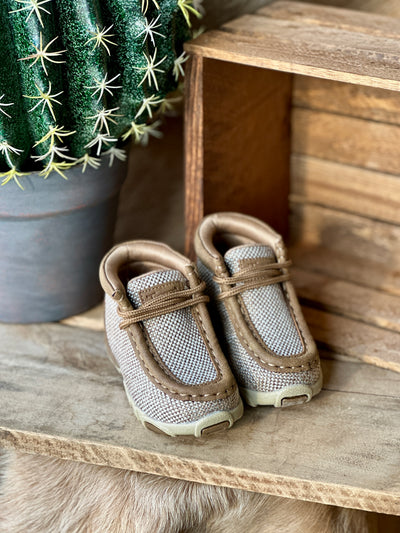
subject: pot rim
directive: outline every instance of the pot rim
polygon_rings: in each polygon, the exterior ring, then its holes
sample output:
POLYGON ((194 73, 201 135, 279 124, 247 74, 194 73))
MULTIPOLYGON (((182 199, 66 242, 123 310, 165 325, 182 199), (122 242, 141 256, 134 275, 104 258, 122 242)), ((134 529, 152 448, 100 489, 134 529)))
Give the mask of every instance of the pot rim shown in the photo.
POLYGON ((64 212, 68 212, 88 207, 105 201, 112 196, 118 194, 126 176, 128 165, 128 161, 115 160, 112 168, 103 163, 99 168, 87 167, 86 172, 82 172, 82 165, 76 165, 65 171, 67 181, 54 172, 46 180, 37 172, 33 172, 24 177, 24 191, 17 186, 13 187, 11 183, 0 188, 0 218, 45 217, 64 212))

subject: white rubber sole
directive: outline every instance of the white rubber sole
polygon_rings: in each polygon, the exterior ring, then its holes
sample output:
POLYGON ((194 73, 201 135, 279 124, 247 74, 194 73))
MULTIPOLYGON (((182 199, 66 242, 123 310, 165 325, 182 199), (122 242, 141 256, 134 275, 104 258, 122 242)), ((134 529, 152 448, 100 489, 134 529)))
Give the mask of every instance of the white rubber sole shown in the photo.
POLYGON ((136 417, 147 429, 170 436, 190 436, 201 437, 221 430, 230 428, 234 423, 242 417, 244 408, 242 401, 233 410, 227 411, 220 411, 212 413, 198 420, 188 423, 177 424, 162 422, 152 418, 147 415, 136 406, 128 392, 124 382, 125 390, 127 397, 136 417))
MULTIPOLYGON (((136 417, 147 429, 170 436, 182 436, 186 435, 198 437, 204 436, 221 430, 230 428, 238 420, 242 417, 244 409, 242 399, 237 407, 229 411, 220 411, 212 413, 194 422, 179 424, 165 423, 152 418, 147 415, 135 405, 131 397, 123 380, 126 395, 136 417)), ((106 341, 108 357, 121 376, 122 374, 118 364, 107 342, 106 341)))
POLYGON ((283 407, 300 404, 307 403, 316 395, 321 391, 323 379, 322 372, 319 379, 314 385, 307 385, 303 384, 287 386, 283 389, 267 392, 256 391, 244 388, 240 388, 241 395, 248 405, 255 407, 259 405, 269 405, 277 407, 283 407))

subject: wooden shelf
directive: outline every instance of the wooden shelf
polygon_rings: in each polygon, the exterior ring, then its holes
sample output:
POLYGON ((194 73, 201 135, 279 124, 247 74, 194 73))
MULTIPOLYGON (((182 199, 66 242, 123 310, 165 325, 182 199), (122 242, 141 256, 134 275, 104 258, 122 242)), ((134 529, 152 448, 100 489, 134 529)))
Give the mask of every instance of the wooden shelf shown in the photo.
MULTIPOLYGON (((323 363, 324 389, 310 404, 282 409, 266 408, 246 409, 243 418, 230 430, 203 439, 185 438, 170 438, 150 432, 138 423, 126 399, 121 380, 106 356, 100 307, 85 316, 72 319, 73 327, 65 324, 21 325, 0 325, 0 372, 2 384, 0 391, 0 445, 27 452, 151 473, 216 485, 220 485, 288 497, 391 514, 400 514, 400 488, 398 475, 400 462, 399 440, 400 434, 400 374, 363 363, 342 354, 349 354, 362 359, 379 350, 378 338, 373 345, 364 334, 364 324, 312 308, 306 309, 306 316, 325 350, 323 363), (340 322, 335 342, 328 338, 335 320, 340 322), (85 329, 77 324, 89 325, 92 329, 85 329), (327 351, 334 348, 339 355, 327 351)), ((400 343, 393 342, 392 362, 400 363, 400 343)), ((393 333, 398 341, 400 333, 393 333)))

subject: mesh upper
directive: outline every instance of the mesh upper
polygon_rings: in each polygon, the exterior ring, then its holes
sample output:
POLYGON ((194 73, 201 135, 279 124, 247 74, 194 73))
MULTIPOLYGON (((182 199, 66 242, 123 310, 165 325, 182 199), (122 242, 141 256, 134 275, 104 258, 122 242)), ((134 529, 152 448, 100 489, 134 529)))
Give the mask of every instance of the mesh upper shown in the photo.
MULTIPOLYGON (((302 353, 304 349, 280 283, 271 285, 248 290, 241 293, 242 300, 248 312, 251 321, 265 344, 277 355, 288 356, 302 353)), ((240 269, 239 260, 244 259, 270 258, 276 261, 274 251, 269 246, 261 245, 244 245, 232 248, 225 254, 224 260, 231 274, 238 273, 240 269)))
MULTIPOLYGON (((184 383, 192 385, 216 380, 217 374, 197 325, 194 319, 190 307, 143 321, 143 326, 159 356, 174 376, 184 383)), ((127 285, 127 294, 134 307, 140 307, 141 303, 140 296, 140 291, 166 282, 181 281, 187 286, 186 278, 178 270, 166 270, 152 273, 130 280, 127 285)))
MULTIPOLYGON (((215 300, 215 297, 220 291, 218 284, 213 281, 213 274, 199 259, 197 264, 200 277, 207 283, 207 291, 213 300, 213 304, 217 312, 220 329, 218 332, 220 342, 229 361, 231 368, 234 373, 239 385, 248 389, 264 392, 275 391, 290 385, 302 384, 311 385, 317 382, 320 375, 320 370, 319 363, 313 370, 286 373, 270 371, 262 367, 248 354, 246 350, 240 342, 238 338, 223 301, 215 300)), ((277 325, 279 328, 279 321, 277 325)))
MULTIPOLYGON (((122 319, 117 313, 118 304, 110 296, 105 295, 105 322, 107 339, 110 348, 119 365, 127 391, 136 406, 150 417, 161 422, 177 424, 193 422, 217 411, 228 411, 237 407, 240 402, 240 398, 238 390, 225 399, 214 400, 198 402, 194 401, 185 401, 172 398, 153 384, 143 370, 133 348, 126 331, 120 329, 119 325, 122 319)), ((183 362, 179 362, 171 356, 172 350, 170 350, 169 357, 165 356, 165 361, 171 360, 175 362, 174 370, 183 377, 186 375, 183 362)), ((188 366, 192 368, 187 379, 199 381, 201 375, 189 360, 188 366)), ((158 336, 162 337, 169 334, 166 329, 159 329, 158 336)), ((175 336, 184 338, 181 331, 177 334, 175 329, 175 336)), ((153 331, 153 337, 157 337, 157 327, 153 331)), ((182 355, 187 360, 187 349, 182 355)), ((133 295, 135 291, 131 291, 132 299, 137 299, 133 295)), ((194 353, 191 345, 189 353, 194 353)), ((175 273, 172 279, 178 280, 175 273)), ((209 378, 203 376, 203 382, 209 378)), ((212 372, 208 370, 208 377, 212 372)), ((167 275, 168 281, 172 280, 167 275)), ((156 279, 167 279, 164 277, 156 279)), ((203 367, 210 369, 207 365, 203 367)))

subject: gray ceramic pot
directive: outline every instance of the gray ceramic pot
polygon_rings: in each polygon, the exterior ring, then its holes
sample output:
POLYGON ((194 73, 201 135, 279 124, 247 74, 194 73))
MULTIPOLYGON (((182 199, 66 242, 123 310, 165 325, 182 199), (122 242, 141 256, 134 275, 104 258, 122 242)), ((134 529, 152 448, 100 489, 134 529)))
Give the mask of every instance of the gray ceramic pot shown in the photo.
POLYGON ((68 182, 54 173, 46 180, 34 173, 21 179, 25 190, 21 191, 13 182, 0 188, 0 321, 21 323, 55 321, 86 310, 101 300, 102 293, 98 280, 98 267, 102 257, 112 244, 119 191, 126 174, 127 164, 116 160, 111 170, 106 163, 96 170, 89 167, 83 175, 80 167, 74 167, 66 172, 68 182))

